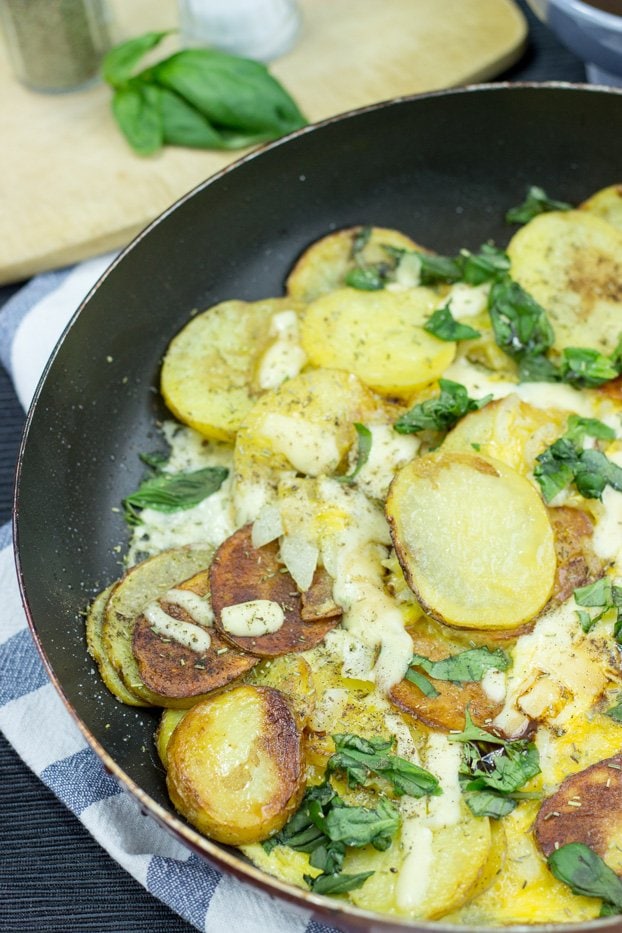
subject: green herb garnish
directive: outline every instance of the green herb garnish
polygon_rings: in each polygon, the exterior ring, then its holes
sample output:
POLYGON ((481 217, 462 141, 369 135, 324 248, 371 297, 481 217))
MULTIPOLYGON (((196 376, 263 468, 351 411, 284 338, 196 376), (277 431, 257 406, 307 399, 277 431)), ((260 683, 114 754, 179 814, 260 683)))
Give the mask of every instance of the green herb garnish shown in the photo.
POLYGON ((461 323, 453 318, 451 311, 451 304, 449 301, 445 306, 436 309, 424 325, 424 330, 440 339, 444 341, 459 341, 477 338, 481 336, 480 332, 469 326, 461 323))
POLYGON ((169 32, 151 32, 115 47, 104 58, 102 69, 104 79, 113 89, 112 110, 119 126, 132 148, 141 155, 150 155, 166 144, 198 148, 235 149, 274 139, 305 125, 305 120, 293 99, 263 64, 212 49, 185 49, 135 74, 141 58, 160 44, 169 32))
POLYGON ((393 426, 396 431, 403 434, 418 433, 425 430, 440 431, 449 431, 463 417, 469 412, 481 409, 492 399, 492 394, 480 399, 471 399, 465 387, 458 383, 445 379, 439 379, 440 394, 436 397, 417 404, 397 420, 393 426))
POLYGON ((387 261, 375 263, 365 262, 364 251, 372 235, 372 226, 364 226, 356 233, 353 239, 351 253, 351 258, 354 262, 354 267, 347 272, 344 281, 345 285, 359 290, 372 291, 383 289, 388 281, 389 275, 395 268, 398 263, 403 251, 395 251, 385 248, 387 255, 387 261))
POLYGON ((616 704, 612 707, 606 711, 606 715, 614 721, 622 723, 622 695, 616 704))
POLYGON ((219 489, 228 474, 228 470, 223 467, 208 467, 196 471, 185 473, 172 473, 160 472, 142 482, 138 489, 122 500, 125 520, 130 525, 139 525, 141 521, 139 512, 144 508, 151 508, 160 512, 169 513, 192 508, 219 489))
POLYGON ((463 248, 457 257, 445 257, 416 252, 421 264, 420 278, 422 285, 432 285, 440 283, 452 284, 461 281, 474 286, 493 280, 497 277, 506 273, 510 266, 509 258, 505 252, 497 249, 490 244, 484 244, 476 255, 463 248))
POLYGON ((411 682, 416 685, 423 694, 429 698, 433 698, 439 695, 439 691, 434 686, 429 679, 414 667, 409 667, 404 676, 406 680, 411 682))
POLYGON ((615 610, 614 629, 614 636, 617 642, 622 644, 622 587, 613 584, 610 577, 603 577, 591 584, 575 589, 574 598, 577 605, 582 607, 577 613, 582 630, 587 633, 608 611, 615 610), (586 611, 589 607, 601 610, 593 614, 586 611))
POLYGON ((575 386, 588 388, 597 387, 619 376, 619 368, 610 357, 604 355, 595 349, 583 348, 565 348, 562 352, 562 358, 560 366, 560 377, 561 381, 575 386))
POLYGON ((374 874, 372 870, 364 873, 352 874, 339 873, 335 874, 320 874, 314 878, 309 875, 303 875, 303 879, 314 893, 328 895, 340 895, 359 888, 363 885, 366 880, 374 874))
POLYGON ((583 449, 581 445, 585 436, 594 437, 598 440, 612 440, 615 436, 613 429, 597 419, 579 417, 574 415, 569 418, 566 433, 536 457, 534 476, 540 486, 544 500, 548 503, 562 490, 573 482, 582 497, 600 499, 606 485, 622 492, 622 469, 606 457, 604 453, 595 448, 583 449))
POLYGON ((554 343, 554 332, 545 311, 528 292, 506 275, 493 283, 489 298, 489 312, 496 342, 503 351, 516 361, 542 357, 554 343))
POLYGON ((603 904, 602 916, 622 913, 622 881, 612 869, 589 847, 578 842, 561 846, 548 856, 548 866, 554 876, 569 887, 574 894, 602 899, 603 904))
POLYGON ((476 647, 445 658, 437 661, 433 661, 421 655, 414 654, 410 663, 410 667, 419 667, 427 674, 434 679, 456 683, 481 681, 485 673, 490 670, 506 671, 511 665, 511 658, 501 649, 490 650, 486 647, 476 647))
POLYGON ((505 216, 506 221, 510 223, 525 224, 541 213, 553 211, 566 211, 572 209, 572 205, 566 202, 556 200, 549 197, 543 189, 537 186, 529 186, 525 201, 521 204, 508 210, 505 216))
POLYGON ((368 460, 372 445, 373 436, 371 432, 365 425, 358 423, 354 423, 354 427, 357 433, 357 459, 356 464, 352 472, 346 475, 336 477, 337 481, 343 483, 352 483, 355 479, 368 460))
POLYGON ((394 739, 365 739, 352 734, 335 734, 333 738, 336 750, 329 760, 327 766, 327 774, 337 771, 345 772, 349 786, 353 787, 367 784, 372 777, 380 777, 389 782, 394 793, 399 796, 406 794, 415 797, 440 795, 441 791, 438 780, 428 771, 389 751, 394 745, 394 739))

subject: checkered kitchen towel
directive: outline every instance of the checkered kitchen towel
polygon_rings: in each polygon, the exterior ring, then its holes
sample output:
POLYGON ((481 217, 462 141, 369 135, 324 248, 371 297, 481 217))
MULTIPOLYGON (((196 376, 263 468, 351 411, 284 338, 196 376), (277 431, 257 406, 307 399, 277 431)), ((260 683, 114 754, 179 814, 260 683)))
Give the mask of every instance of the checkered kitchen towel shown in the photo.
MULTIPOLYGON (((14 567, 10 526, 0 528, 0 727, 23 760, 76 816, 111 856, 152 893, 198 929, 214 933, 235 929, 250 933, 330 933, 330 928, 311 919, 309 913, 283 904, 217 871, 172 838, 166 831, 140 814, 138 804, 109 775, 74 723, 49 680, 30 635, 21 603, 14 567)), ((46 362, 75 309, 114 257, 110 254, 68 269, 37 276, 11 299, 0 311, 0 360, 11 375, 21 404, 27 409, 46 362)))

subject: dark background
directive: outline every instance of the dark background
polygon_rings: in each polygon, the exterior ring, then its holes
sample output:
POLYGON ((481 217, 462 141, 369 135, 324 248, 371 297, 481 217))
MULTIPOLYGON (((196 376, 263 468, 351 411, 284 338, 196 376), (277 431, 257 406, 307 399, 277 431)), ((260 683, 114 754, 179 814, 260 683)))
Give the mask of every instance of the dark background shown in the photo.
MULTIPOLYGON (((194 929, 148 893, 108 857, 78 821, 29 770, 0 734, 0 930, 4 933, 109 933, 189 933, 194 929)), ((582 63, 558 43, 533 15, 524 0, 516 0, 528 19, 530 31, 528 48, 519 62, 495 80, 512 81, 585 81, 585 70, 582 63)), ((14 468, 24 417, 6 372, 0 367, 0 525, 10 519, 14 468)), ((19 286, 0 287, 0 306, 7 301, 19 286)))

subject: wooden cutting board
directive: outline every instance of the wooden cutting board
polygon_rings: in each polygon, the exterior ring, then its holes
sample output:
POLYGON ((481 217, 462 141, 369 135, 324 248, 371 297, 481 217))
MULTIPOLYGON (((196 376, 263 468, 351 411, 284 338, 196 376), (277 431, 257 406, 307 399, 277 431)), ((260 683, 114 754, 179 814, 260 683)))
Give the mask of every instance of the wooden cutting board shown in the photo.
MULTIPOLYGON (((16 83, 7 61, 4 46, 0 41, 0 283, 15 281, 46 269, 58 267, 126 244, 135 234, 185 192, 241 155, 171 148, 148 158, 134 156, 117 130, 110 113, 110 90, 102 85, 67 94, 51 95, 32 93, 16 83)), ((527 33, 524 18, 511 0, 299 0, 304 21, 297 42, 287 54, 270 64, 272 73, 287 87, 311 122, 351 109, 385 99, 492 78, 519 58, 527 33)), ((152 29, 164 29, 178 25, 175 0, 115 0, 115 42, 152 29)))

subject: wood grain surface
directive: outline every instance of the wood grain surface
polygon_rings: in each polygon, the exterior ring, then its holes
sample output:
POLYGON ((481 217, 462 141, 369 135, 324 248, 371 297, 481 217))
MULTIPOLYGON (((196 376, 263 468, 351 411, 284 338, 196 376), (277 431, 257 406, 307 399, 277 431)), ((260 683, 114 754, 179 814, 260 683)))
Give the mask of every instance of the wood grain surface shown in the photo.
MULTIPOLYGON (((134 155, 118 132, 110 114, 110 90, 101 84, 69 93, 50 95, 25 90, 13 77, 3 46, 0 42, 0 113, 3 121, 0 160, 0 283, 14 281, 46 269, 58 267, 123 245, 181 195, 241 155, 173 148, 147 158, 134 155)), ((526 34, 525 18, 511 0, 300 0, 303 22, 297 42, 289 52, 271 64, 271 70, 291 92, 309 120, 315 122, 329 116, 386 99, 488 79, 510 66, 523 50, 526 34)), ((118 41, 151 29, 166 29, 177 24, 175 0, 114 0, 113 36, 118 41)), ((167 54, 175 49, 176 38, 170 37, 162 48, 167 54)))

